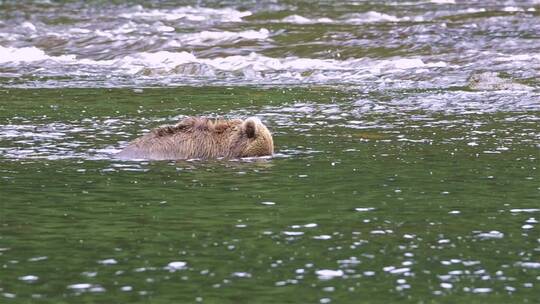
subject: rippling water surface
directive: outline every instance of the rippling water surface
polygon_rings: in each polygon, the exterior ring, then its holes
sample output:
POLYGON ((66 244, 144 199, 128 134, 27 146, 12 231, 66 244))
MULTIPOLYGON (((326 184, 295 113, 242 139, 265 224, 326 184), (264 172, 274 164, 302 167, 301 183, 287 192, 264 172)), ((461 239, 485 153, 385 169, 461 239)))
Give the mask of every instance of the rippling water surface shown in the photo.
POLYGON ((320 1, 122 2, 84 1, 0 1, 0 302, 103 302, 302 303, 403 302, 502 303, 538 301, 540 281, 540 188, 538 168, 540 164, 540 1, 351 1, 320 1), (111 157, 131 140, 160 125, 174 123, 188 115, 237 117, 258 116, 272 129, 277 152, 272 159, 148 162, 115 160, 111 157))

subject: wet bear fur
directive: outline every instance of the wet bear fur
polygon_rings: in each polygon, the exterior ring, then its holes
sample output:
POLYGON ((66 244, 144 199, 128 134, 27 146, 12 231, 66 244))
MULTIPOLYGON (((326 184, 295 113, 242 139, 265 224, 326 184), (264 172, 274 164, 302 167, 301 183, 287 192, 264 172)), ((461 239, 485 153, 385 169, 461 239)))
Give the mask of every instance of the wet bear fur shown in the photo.
POLYGON ((137 159, 160 160, 231 158, 266 156, 272 155, 274 150, 272 135, 265 125, 257 118, 252 117, 245 120, 238 119, 228 120, 213 120, 206 118, 190 117, 184 119, 176 125, 164 126, 154 129, 147 134, 133 141, 116 156, 122 159, 137 159))

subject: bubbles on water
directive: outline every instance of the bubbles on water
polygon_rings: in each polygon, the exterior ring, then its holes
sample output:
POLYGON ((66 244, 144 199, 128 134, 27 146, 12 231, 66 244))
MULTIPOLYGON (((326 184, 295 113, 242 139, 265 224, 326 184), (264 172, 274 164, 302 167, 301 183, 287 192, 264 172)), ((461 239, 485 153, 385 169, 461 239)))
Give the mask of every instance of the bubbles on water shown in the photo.
POLYGON ((250 278, 253 276, 250 273, 246 272, 235 272, 231 274, 232 277, 241 278, 250 278))
POLYGON ((358 207, 360 208, 355 208, 355 211, 360 212, 364 212, 376 210, 375 209, 374 207, 358 207))
POLYGON ((481 232, 476 234, 475 237, 476 237, 483 240, 494 239, 501 239, 504 237, 504 233, 494 230, 487 232, 481 232))
POLYGON ((133 287, 131 286, 122 286, 120 289, 120 290, 125 292, 129 292, 133 290, 133 287))
POLYGON ((119 14, 121 18, 130 19, 146 19, 153 20, 176 21, 180 21, 184 20, 190 22, 241 22, 243 18, 251 15, 251 11, 240 11, 229 8, 218 9, 187 6, 174 9, 146 9, 141 6, 136 6, 131 9, 132 12, 119 14))
POLYGON ((394 266, 388 266, 383 268, 383 271, 387 272, 391 274, 397 274, 397 275, 409 273, 411 269, 407 267, 404 267, 398 268, 394 266))
POLYGON ((299 225, 293 225, 290 227, 294 229, 307 228, 314 228, 318 226, 318 224, 314 223, 307 223, 309 224, 299 225))
POLYGON ((527 213, 540 212, 540 209, 536 208, 526 208, 522 209, 511 209, 510 212, 515 213, 527 213))
POLYGON ((115 259, 111 258, 107 259, 106 259, 98 261, 99 264, 104 265, 114 265, 118 263, 115 259))
POLYGON ((20 277, 19 276, 19 280, 30 283, 36 282, 39 278, 38 276, 32 275, 28 275, 20 277))
POLYGON ((167 270, 170 272, 175 272, 181 270, 183 270, 187 268, 187 262, 181 261, 176 261, 168 263, 166 267, 163 268, 167 270))
POLYGON ((314 236, 313 239, 322 240, 328 240, 332 238, 332 236, 330 235, 317 235, 319 236, 314 236))
POLYGON ((283 231, 283 234, 287 236, 300 236, 304 235, 304 232, 300 231, 283 231))
POLYGON ((46 256, 38 256, 30 258, 27 260, 30 262, 35 262, 47 260, 49 258, 46 256))
POLYGON ((322 280, 328 280, 344 276, 344 274, 343 270, 337 270, 325 269, 321 269, 323 270, 318 270, 315 272, 319 279, 322 280))
MULTIPOLYGON (((492 291, 492 288, 488 288, 485 287, 481 288, 473 288, 472 291, 474 293, 488 293, 492 291)), ((467 288, 464 288, 464 291, 468 291, 471 289, 467 288)))
POLYGON ((97 284, 83 283, 78 283, 67 286, 67 288, 79 293, 86 292, 99 293, 107 291, 101 286, 97 284))
POLYGON ((515 265, 525 268, 536 269, 540 269, 540 262, 519 262, 515 265))

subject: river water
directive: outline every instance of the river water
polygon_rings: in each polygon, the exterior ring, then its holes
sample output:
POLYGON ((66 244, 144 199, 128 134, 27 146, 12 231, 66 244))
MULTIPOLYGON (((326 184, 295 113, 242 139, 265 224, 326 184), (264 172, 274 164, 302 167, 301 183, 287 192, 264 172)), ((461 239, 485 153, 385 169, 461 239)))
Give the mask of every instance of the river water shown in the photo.
POLYGON ((54 302, 153 303, 380 303, 397 302, 500 303, 537 301, 540 288, 540 161, 540 1, 526 1, 242 1, 114 1, 0 1, 0 303, 54 302), (186 116, 260 117, 273 132, 277 153, 271 158, 226 161, 120 161, 111 157, 131 140, 160 125, 174 123, 186 116))

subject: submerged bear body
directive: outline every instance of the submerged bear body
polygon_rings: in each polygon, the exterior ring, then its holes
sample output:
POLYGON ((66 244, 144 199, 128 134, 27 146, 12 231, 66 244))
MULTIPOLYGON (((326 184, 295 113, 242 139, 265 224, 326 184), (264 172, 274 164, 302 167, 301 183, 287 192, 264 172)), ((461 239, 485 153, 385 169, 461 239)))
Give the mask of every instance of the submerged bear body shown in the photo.
POLYGON ((132 142, 116 156, 123 159, 137 159, 160 160, 231 158, 265 156, 273 154, 273 141, 271 133, 259 119, 255 118, 227 120, 212 120, 205 118, 190 117, 175 125, 159 127, 132 142))

